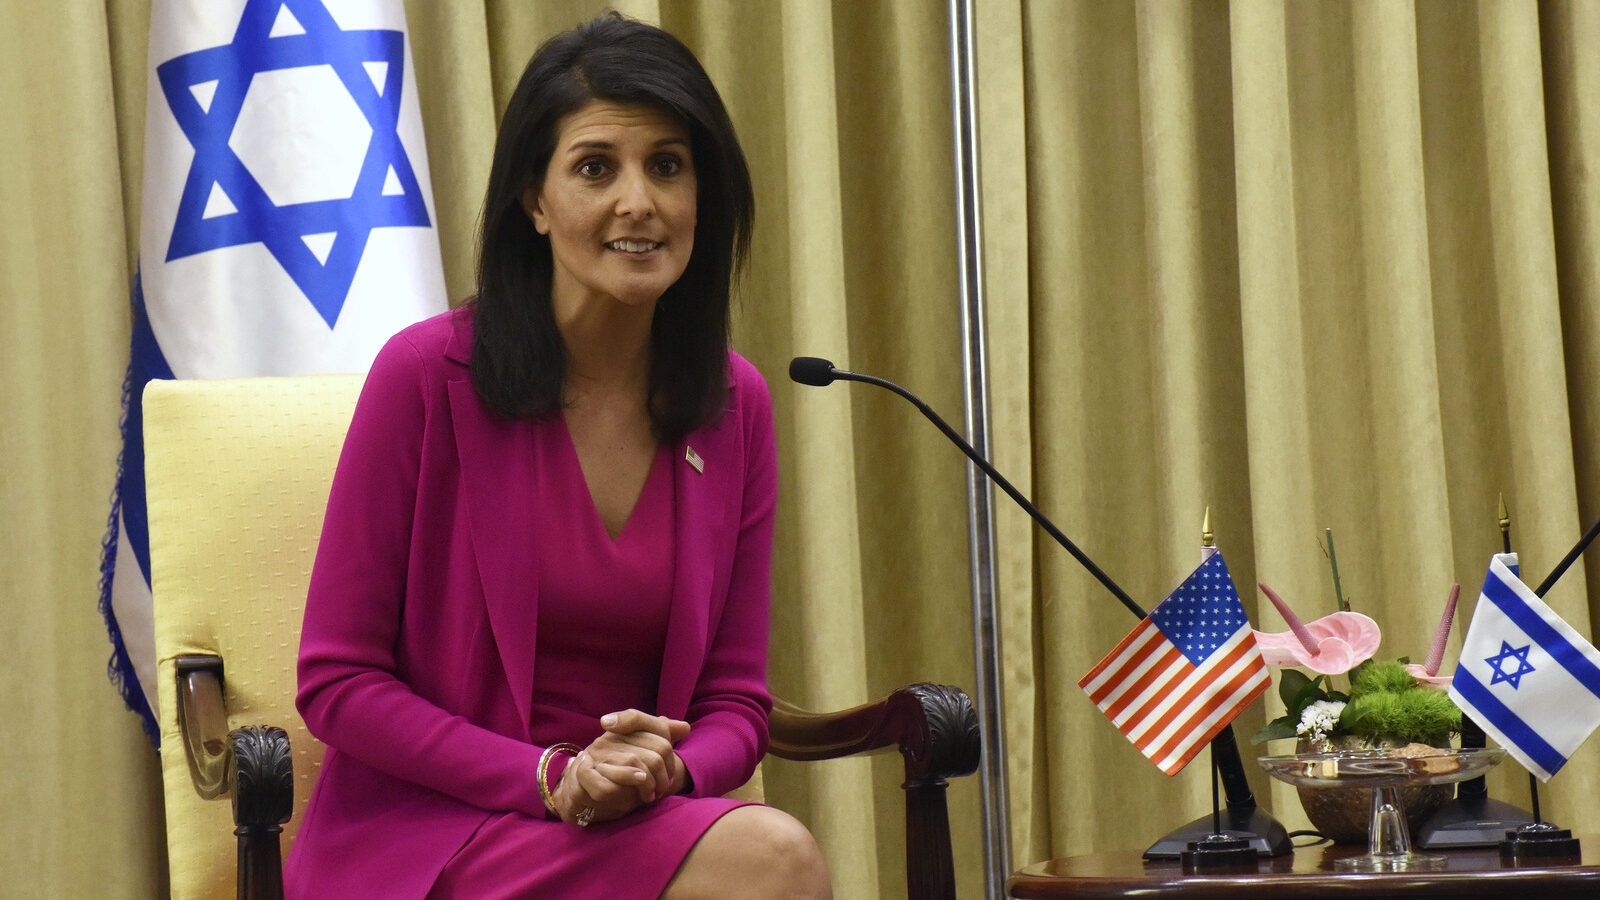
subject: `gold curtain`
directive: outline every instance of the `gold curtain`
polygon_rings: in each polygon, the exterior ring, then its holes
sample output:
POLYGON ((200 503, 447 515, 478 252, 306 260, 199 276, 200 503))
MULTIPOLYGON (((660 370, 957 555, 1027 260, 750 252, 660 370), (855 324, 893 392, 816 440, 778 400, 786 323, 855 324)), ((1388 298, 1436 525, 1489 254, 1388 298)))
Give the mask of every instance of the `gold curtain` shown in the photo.
MULTIPOLYGON (((1600 215, 1584 174, 1600 164, 1600 66, 1581 51, 1600 29, 1600 10, 1583 3, 1012 0, 976 3, 993 427, 997 464, 1147 608, 1194 566, 1204 507, 1240 586, 1269 581, 1309 618, 1333 608, 1321 529, 1335 530, 1346 594, 1385 627, 1384 656, 1422 655, 1450 582, 1472 597, 1498 541, 1494 498, 1504 492, 1530 580, 1547 572, 1600 507, 1596 423, 1600 215)), ((914 679, 973 685, 962 459, 904 403, 867 387, 797 388, 783 374, 791 355, 818 355, 902 382, 952 419, 961 412, 947 24, 943 4, 791 0, 632 0, 617 7, 676 32, 698 52, 727 99, 754 169, 759 207, 755 252, 736 313, 735 343, 770 379, 779 415, 782 480, 771 681, 787 698, 819 709, 857 703, 914 679)), ((98 553, 119 442, 117 420, 138 220, 149 0, 0 1, 0 128, 12 139, 0 168, 0 324, 5 335, 0 607, 7 617, 0 713, 16 757, 0 777, 10 812, 0 862, 18 895, 149 897, 165 892, 155 756, 103 677, 109 649, 94 604, 98 553)), ((1001 498, 997 509, 1014 862, 1146 843, 1208 808, 1204 758, 1172 780, 1145 763, 1084 699, 1075 681, 1134 624, 1100 587, 1001 498)), ((602 8, 591 0, 446 4, 407 2, 448 286, 457 301, 471 292, 473 234, 498 114, 537 43, 602 8)), ((768 797, 813 825, 844 897, 903 894, 899 759, 769 765, 768 797)), ((1568 828, 1600 830, 1582 799, 1600 786, 1600 744, 1589 743, 1543 794, 1546 811, 1568 828)), ((952 784, 952 818, 962 897, 981 895, 977 780, 952 784)), ((1580 565, 1551 593, 1551 604, 1584 633, 1597 612, 1580 565)), ((1257 794, 1292 828, 1304 824, 1292 794, 1256 779, 1257 794)), ((1526 804, 1525 778, 1509 763, 1490 782, 1496 796, 1526 804)), ((1269 630, 1282 622, 1247 589, 1252 618, 1269 630)), ((1276 701, 1236 725, 1246 744, 1276 701)))
MULTIPOLYGON (((790 356, 810 353, 871 368, 921 390, 943 410, 960 410, 956 334, 945 18, 914 4, 634 0, 614 6, 679 34, 700 55, 727 100, 750 160, 759 196, 755 253, 736 308, 735 344, 768 376, 779 412, 782 490, 772 670, 774 688, 792 701, 820 709, 853 706, 915 679, 967 685, 971 681, 962 466, 909 408, 883 395, 797 388, 785 376, 790 356)), ((128 292, 137 246, 149 0, 36 4, 2 0, 0 124, 16 145, 0 163, 0 272, 5 273, 0 325, 9 335, 0 502, 14 523, 2 531, 6 678, 0 712, 22 754, 0 777, 10 812, 0 864, 18 895, 145 897, 164 894, 164 849, 155 756, 104 676, 109 647, 94 604, 99 547, 116 462, 119 389, 128 351, 128 292)), ((604 9, 596 0, 406 4, 448 287, 457 302, 471 293, 475 225, 499 116, 527 59, 543 39, 604 9)), ((768 799, 809 821, 822 841, 842 897, 904 894, 902 770, 898 754, 807 765, 768 763, 768 799)), ((969 779, 951 792, 958 858, 967 893, 981 864, 976 783, 969 779)))
MULTIPOLYGON (((1037 501, 1147 609, 1194 567, 1205 507, 1254 621, 1268 631, 1286 627, 1253 586, 1268 581, 1308 619, 1335 610, 1322 529, 1334 530, 1345 594, 1385 629, 1379 656, 1422 658, 1452 582, 1465 590, 1446 666, 1452 664, 1490 555, 1500 549, 1496 496, 1505 494, 1525 575, 1536 585, 1600 510, 1596 478, 1596 203, 1585 174, 1596 164, 1598 67, 1578 50, 1600 25, 1594 4, 1435 0, 1040 3, 978 4, 995 444, 1003 470, 1027 472, 1037 501)), ((1172 780, 1158 773, 1086 701, 1074 684, 1134 623, 1103 589, 1018 514, 1000 521, 1014 857, 1018 864, 1068 853, 1141 846, 1210 809, 1206 756, 1172 780)), ((1580 831, 1600 825, 1589 799, 1600 784, 1600 744, 1589 742, 1541 795, 1547 816, 1580 831)), ((1583 634, 1599 612, 1580 562, 1549 595, 1550 604, 1583 634)), ((1258 797, 1291 828, 1307 826, 1293 792, 1251 773, 1258 797)), ((1490 778, 1493 795, 1528 807, 1526 777, 1513 761, 1490 778)), ((1235 724, 1247 760, 1262 751, 1247 740, 1281 706, 1274 693, 1235 724)))

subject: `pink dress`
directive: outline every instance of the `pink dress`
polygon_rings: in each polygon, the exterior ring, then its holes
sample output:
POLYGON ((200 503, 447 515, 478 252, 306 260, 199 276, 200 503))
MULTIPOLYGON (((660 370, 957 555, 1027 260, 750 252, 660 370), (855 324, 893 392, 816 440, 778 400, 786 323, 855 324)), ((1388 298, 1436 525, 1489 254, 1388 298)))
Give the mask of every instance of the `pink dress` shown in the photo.
MULTIPOLYGON (((597 719, 609 712, 632 708, 649 711, 655 702, 665 644, 674 562, 672 448, 659 449, 637 502, 621 532, 612 539, 595 508, 565 421, 557 417, 536 426, 535 460, 540 482, 551 488, 537 500, 539 579, 538 639, 530 733, 535 744, 549 745, 564 741, 585 745, 601 733, 597 719)), ((445 867, 428 898, 535 898, 551 896, 557 885, 563 897, 652 898, 659 896, 697 840, 718 817, 742 804, 721 798, 667 797, 618 820, 581 828, 509 811, 491 816, 445 867)))
POLYGON ((480 401, 469 378, 474 314, 470 305, 408 327, 379 351, 360 396, 331 487, 301 632, 296 705, 310 732, 328 748, 284 870, 290 900, 422 900, 434 891, 472 896, 655 897, 710 822, 735 805, 719 798, 748 779, 767 749, 769 584, 777 473, 770 395, 758 371, 730 352, 724 414, 674 443, 655 464, 626 532, 613 542, 601 529, 562 420, 533 423, 498 417, 480 401), (675 749, 694 779, 687 796, 668 798, 610 825, 581 829, 547 817, 534 774, 547 741, 587 744, 599 731, 597 716, 628 705, 690 722, 693 730, 675 749))

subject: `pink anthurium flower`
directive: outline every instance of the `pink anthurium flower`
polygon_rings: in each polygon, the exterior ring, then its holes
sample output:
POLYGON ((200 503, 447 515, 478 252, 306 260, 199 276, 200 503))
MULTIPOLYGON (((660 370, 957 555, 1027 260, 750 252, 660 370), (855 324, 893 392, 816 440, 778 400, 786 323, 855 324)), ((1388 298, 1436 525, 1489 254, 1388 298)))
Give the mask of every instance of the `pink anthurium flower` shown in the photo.
POLYGON ((1373 655, 1381 640, 1381 632, 1376 622, 1363 614, 1351 612, 1337 612, 1304 624, 1280 597, 1262 582, 1259 586, 1291 626, 1288 632, 1271 632, 1253 631, 1266 663, 1279 666, 1300 666, 1325 675, 1343 674, 1373 655))
POLYGON ((1406 664, 1405 668, 1420 685, 1437 689, 1449 689, 1453 676, 1442 676, 1438 674, 1450 632, 1460 591, 1460 585, 1456 584, 1451 589, 1441 621, 1438 627, 1425 665, 1406 664))
POLYGON ((1441 690, 1447 690, 1451 685, 1454 676, 1428 675, 1424 666, 1408 662, 1404 667, 1421 686, 1441 690))

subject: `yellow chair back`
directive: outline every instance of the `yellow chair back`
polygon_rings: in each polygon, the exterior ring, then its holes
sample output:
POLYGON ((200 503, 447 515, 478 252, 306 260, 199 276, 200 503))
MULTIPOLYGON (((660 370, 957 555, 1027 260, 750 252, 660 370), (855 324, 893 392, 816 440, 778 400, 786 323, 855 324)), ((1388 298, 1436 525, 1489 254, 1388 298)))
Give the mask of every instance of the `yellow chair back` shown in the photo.
POLYGON ((359 374, 251 379, 153 381, 144 394, 144 424, 162 762, 172 897, 178 900, 231 896, 235 888, 235 846, 230 802, 202 800, 193 786, 177 719, 175 657, 197 653, 217 654, 224 660, 224 696, 230 727, 271 723, 288 731, 294 756, 295 814, 284 828, 286 856, 322 761, 323 745, 309 735, 294 708, 295 664, 306 591, 333 472, 363 379, 359 374))
MULTIPOLYGON (((245 379, 153 381, 144 393, 144 431, 158 678, 159 717, 171 887, 174 900, 230 896, 235 888, 235 842, 230 803, 202 800, 193 785, 177 715, 175 658, 196 653, 216 654, 224 660, 224 700, 230 728, 259 724, 277 725, 288 732, 293 752, 295 802, 293 816, 283 829, 286 858, 322 762, 324 746, 309 735, 293 705, 296 659, 305 598, 330 484, 363 378, 360 374, 245 379)), ((749 783, 731 795, 760 802, 763 796, 760 768, 749 783)))

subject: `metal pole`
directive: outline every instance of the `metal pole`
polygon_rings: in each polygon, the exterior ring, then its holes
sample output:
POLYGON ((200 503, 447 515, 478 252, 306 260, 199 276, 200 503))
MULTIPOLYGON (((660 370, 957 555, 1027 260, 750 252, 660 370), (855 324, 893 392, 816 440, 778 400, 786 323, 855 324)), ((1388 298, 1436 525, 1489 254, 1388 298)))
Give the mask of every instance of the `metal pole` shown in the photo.
MULTIPOLYGON (((1005 880, 1010 871, 1008 794, 1006 776, 996 578, 994 570, 995 542, 992 486, 981 470, 969 461, 967 475, 976 686, 983 756, 979 773, 982 798, 986 896, 991 900, 1003 899, 1005 880)), ((977 108, 973 12, 968 0, 951 0, 952 104, 954 115, 954 158, 963 349, 963 375, 966 387, 965 424, 968 440, 981 455, 989 458, 987 365, 985 343, 977 108)))

